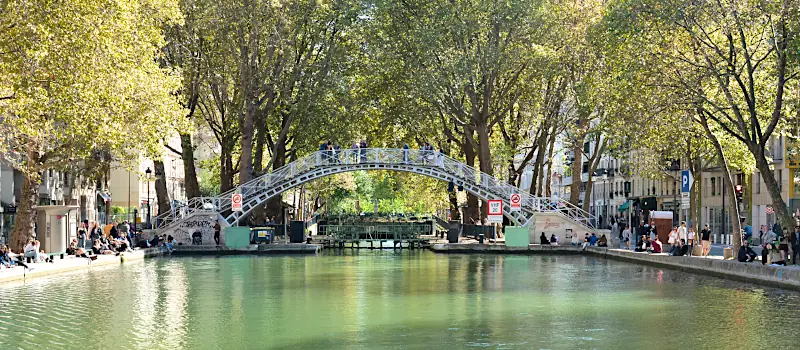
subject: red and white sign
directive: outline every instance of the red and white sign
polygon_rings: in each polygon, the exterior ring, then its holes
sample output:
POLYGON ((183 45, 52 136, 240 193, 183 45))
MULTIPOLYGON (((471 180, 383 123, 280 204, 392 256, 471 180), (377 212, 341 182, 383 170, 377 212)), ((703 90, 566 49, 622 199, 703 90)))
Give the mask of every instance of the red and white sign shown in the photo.
POLYGON ((510 211, 514 212, 515 211, 520 211, 521 209, 521 197, 519 194, 515 193, 510 196, 510 211))
POLYGON ((242 210, 242 195, 239 193, 233 193, 231 199, 231 210, 241 212, 242 210))
POLYGON ((488 200, 487 213, 487 218, 488 222, 498 223, 502 223, 503 217, 503 200, 488 200))
POLYGON ((766 210, 766 214, 773 214, 774 212, 774 211, 773 207, 769 206, 767 206, 765 212, 766 210))

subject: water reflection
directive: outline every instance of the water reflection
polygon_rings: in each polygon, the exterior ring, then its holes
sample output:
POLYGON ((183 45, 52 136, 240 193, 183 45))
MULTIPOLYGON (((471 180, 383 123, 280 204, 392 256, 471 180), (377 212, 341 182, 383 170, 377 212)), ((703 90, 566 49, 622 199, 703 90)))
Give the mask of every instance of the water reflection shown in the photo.
POLYGON ((787 348, 794 345, 779 325, 797 323, 800 294, 676 271, 575 256, 436 255, 418 251, 347 251, 321 256, 166 258, 34 281, 0 288, 0 347, 43 348, 105 347, 126 348, 309 348, 376 347, 467 348, 472 347, 533 348, 641 348, 654 347, 787 348), (677 326, 681 337, 668 336, 677 326))

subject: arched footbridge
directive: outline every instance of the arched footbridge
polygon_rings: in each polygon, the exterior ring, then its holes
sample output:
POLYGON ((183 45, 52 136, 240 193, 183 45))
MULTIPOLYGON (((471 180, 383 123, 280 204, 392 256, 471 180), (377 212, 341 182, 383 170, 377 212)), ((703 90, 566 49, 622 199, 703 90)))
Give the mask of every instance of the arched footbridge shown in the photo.
POLYGON ((562 199, 533 196, 518 188, 436 151, 374 148, 370 149, 351 149, 336 151, 317 151, 271 172, 258 177, 216 197, 198 197, 190 199, 183 208, 175 208, 171 211, 156 218, 157 229, 164 229, 181 221, 196 212, 216 213, 231 226, 241 218, 246 216, 255 208, 269 199, 299 185, 333 174, 362 170, 380 170, 403 171, 422 175, 453 183, 483 200, 502 200, 505 214, 516 226, 527 226, 531 224, 535 213, 540 212, 556 213, 590 230, 594 229, 595 220, 592 215, 562 199), (242 212, 231 212, 231 198, 234 193, 242 193, 242 212), (521 200, 519 211, 511 211, 510 198, 512 194, 520 194, 521 200))

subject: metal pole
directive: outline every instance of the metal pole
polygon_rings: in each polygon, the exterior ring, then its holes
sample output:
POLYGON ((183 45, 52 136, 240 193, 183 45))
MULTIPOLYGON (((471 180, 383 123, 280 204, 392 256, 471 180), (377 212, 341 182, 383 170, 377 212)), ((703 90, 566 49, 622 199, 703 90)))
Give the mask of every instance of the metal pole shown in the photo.
POLYGON ((723 179, 722 184, 722 203, 721 224, 721 239, 724 243, 725 231, 726 233, 725 216, 725 182, 723 179))
POLYGON ((128 221, 131 221, 130 214, 131 216, 131 194, 130 196, 131 190, 131 172, 129 169, 128 173, 129 177, 128 175, 128 202, 127 211, 128 211, 127 215, 128 221))
POLYGON ((151 224, 151 214, 150 205, 149 188, 150 190, 149 183, 149 178, 148 176, 148 181, 146 182, 147 186, 147 223, 149 228, 152 229, 151 224))

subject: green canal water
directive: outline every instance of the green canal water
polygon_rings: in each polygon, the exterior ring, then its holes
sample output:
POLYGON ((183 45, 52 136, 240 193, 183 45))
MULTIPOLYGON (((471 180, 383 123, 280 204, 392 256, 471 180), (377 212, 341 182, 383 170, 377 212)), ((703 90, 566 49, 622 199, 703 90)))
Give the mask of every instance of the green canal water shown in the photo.
POLYGON ((688 273, 581 256, 436 255, 426 251, 359 251, 317 256, 292 256, 170 257, 35 280, 22 284, 0 286, 0 349, 334 349, 338 348, 413 349, 487 348, 497 349, 582 348, 633 349, 656 348, 672 349, 683 348, 765 349, 797 348, 795 328, 799 320, 800 294, 688 273))

